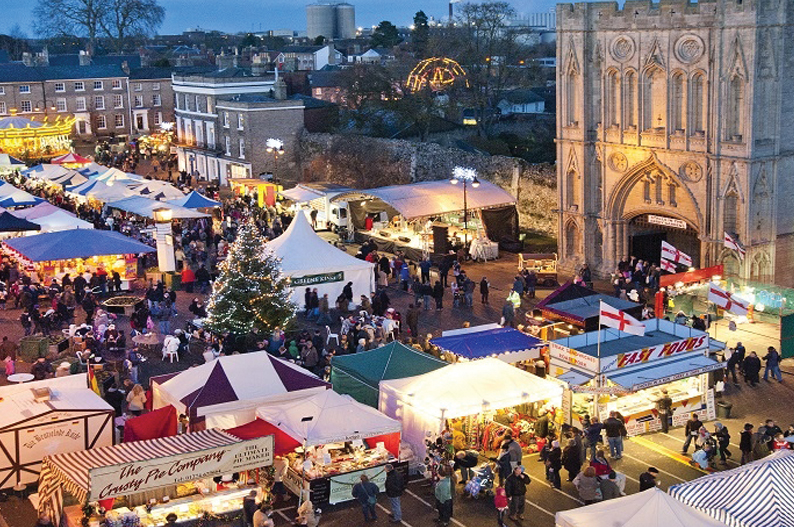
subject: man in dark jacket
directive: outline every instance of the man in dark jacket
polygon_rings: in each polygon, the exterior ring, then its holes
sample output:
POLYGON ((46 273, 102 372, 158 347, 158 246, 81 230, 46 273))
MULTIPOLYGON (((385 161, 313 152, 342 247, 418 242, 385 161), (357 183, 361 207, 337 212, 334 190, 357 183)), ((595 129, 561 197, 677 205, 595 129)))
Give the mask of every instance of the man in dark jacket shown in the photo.
POLYGON ((690 445, 692 441, 698 434, 701 427, 703 426, 702 422, 698 418, 698 414, 693 413, 690 419, 686 422, 685 429, 685 434, 686 438, 682 449, 682 453, 686 454, 690 445))
POLYGON ((739 446, 742 454, 741 459, 741 466, 747 463, 753 461, 753 425, 750 423, 746 423, 743 430, 740 435, 740 441, 739 446))
POLYGON ((756 353, 753 351, 744 359, 743 368, 745 376, 745 382, 754 387, 759 383, 759 375, 761 367, 761 363, 756 353))
POLYGON ((591 420, 591 424, 584 429, 584 434, 587 442, 587 446, 590 450, 590 457, 591 459, 595 457, 601 437, 601 433, 604 427, 604 425, 598 421, 598 418, 594 416, 591 420))
POLYGON ((561 487, 560 471, 562 468, 562 451, 558 441, 555 440, 551 442, 551 446, 546 463, 547 465, 547 473, 549 480, 556 489, 560 489, 561 487))
POLYGON ((243 507, 246 524, 249 527, 253 527, 253 517, 258 508, 258 504, 256 502, 257 490, 251 490, 248 496, 245 497, 243 501, 243 507))
POLYGON ((372 521, 377 521, 376 512, 377 496, 379 492, 378 486, 370 481, 366 475, 362 474, 360 477, 360 482, 355 485, 352 490, 352 496, 361 504, 365 522, 372 521))
POLYGON ((662 396, 656 403, 663 433, 668 433, 669 429, 669 419, 673 402, 669 396, 667 390, 663 388, 662 392, 662 396))
POLYGON ((657 486, 658 482, 657 478, 659 473, 658 469, 653 467, 649 467, 647 471, 641 474, 639 478, 640 492, 657 486))
POLYGON ((505 483, 505 491, 507 496, 510 501, 509 503, 510 519, 517 521, 524 518, 523 514, 525 506, 525 496, 527 491, 527 487, 531 481, 528 475, 524 474, 524 467, 519 465, 514 468, 512 473, 507 479, 505 483))
POLYGON ((736 373, 736 368, 738 367, 742 373, 743 363, 746 351, 741 342, 737 342, 736 346, 727 363, 727 368, 732 377, 734 384, 738 384, 736 373))
POLYGON ((779 366, 781 357, 778 351, 773 346, 768 346, 767 355, 763 358, 766 362, 766 366, 763 379, 768 382, 769 373, 771 372, 773 378, 777 378, 778 382, 782 383, 783 381, 781 371, 779 366))
POLYGON ((618 419, 614 410, 604 422, 604 427, 606 434, 611 456, 614 459, 621 459, 623 448, 623 438, 626 434, 626 429, 623 421, 618 419))
POLYGON ((455 456, 453 470, 460 470, 461 478, 461 483, 464 484, 472 477, 472 469, 478 464, 478 454, 474 451, 458 451, 455 456))
POLYGON ((419 338, 418 326, 420 311, 414 304, 410 304, 406 316, 406 322, 410 330, 411 336, 414 340, 419 338))
POLYGON ((390 521, 394 523, 398 523, 402 522, 401 503, 400 499, 405 487, 405 483, 401 474, 395 470, 392 464, 385 465, 386 474, 385 489, 386 494, 390 501, 392 512, 390 521))

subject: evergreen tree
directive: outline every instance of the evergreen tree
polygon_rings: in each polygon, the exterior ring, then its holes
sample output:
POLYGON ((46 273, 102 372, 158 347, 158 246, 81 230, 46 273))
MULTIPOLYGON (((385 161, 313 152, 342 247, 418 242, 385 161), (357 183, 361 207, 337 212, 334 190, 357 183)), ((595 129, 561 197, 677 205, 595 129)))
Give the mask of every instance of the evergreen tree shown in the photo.
POLYGON ((370 46, 377 48, 392 48, 401 42, 401 38, 399 36, 398 28, 388 21, 382 21, 374 30, 370 39, 370 46))
POLYGON ((417 58, 425 58, 425 54, 427 50, 429 37, 429 33, 428 16, 421 10, 415 14, 413 21, 412 36, 412 43, 413 49, 417 55, 417 58))
POLYGON ((221 266, 221 272, 214 284, 208 305, 205 327, 209 330, 220 334, 228 332, 233 334, 244 335, 255 329, 263 333, 268 333, 276 327, 285 327, 295 316, 295 307, 290 300, 291 292, 287 278, 281 273, 279 259, 264 250, 265 240, 251 219, 241 229, 236 240, 231 246, 227 257, 221 266))

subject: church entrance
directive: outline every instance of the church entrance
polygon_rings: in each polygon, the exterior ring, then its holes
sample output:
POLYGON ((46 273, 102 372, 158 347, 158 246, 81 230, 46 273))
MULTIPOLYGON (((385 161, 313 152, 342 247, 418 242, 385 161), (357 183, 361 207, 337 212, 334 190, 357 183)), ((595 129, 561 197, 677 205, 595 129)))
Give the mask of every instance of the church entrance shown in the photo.
POLYGON ((697 230, 685 221, 665 216, 650 214, 641 214, 630 219, 628 232, 630 255, 635 256, 639 259, 645 260, 658 265, 660 261, 662 240, 668 242, 692 258, 694 267, 699 267, 700 261, 700 243, 697 230))

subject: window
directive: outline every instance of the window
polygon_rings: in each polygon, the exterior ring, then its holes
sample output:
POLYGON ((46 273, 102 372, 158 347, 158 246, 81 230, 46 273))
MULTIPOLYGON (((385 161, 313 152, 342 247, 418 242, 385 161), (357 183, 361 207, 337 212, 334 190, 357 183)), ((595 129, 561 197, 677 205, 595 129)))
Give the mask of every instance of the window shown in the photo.
POLYGON ((565 229, 565 236, 566 240, 565 249, 565 253, 567 258, 574 258, 577 252, 578 242, 577 235, 578 237, 578 229, 576 224, 572 221, 568 223, 565 229))
POLYGON ((54 86, 55 88, 55 92, 60 93, 65 92, 65 83, 59 82, 57 84, 56 82, 54 86))
POLYGON ((97 129, 106 129, 107 127, 106 119, 104 115, 98 115, 97 118, 96 122, 97 126, 97 129))
POLYGON ((22 100, 20 104, 20 108, 21 112, 32 112, 32 102, 28 100, 22 100))
POLYGON ((200 96, 197 95, 195 98, 195 108, 196 112, 201 112, 201 107, 200 96))
POLYGON ((93 89, 99 91, 104 89, 103 86, 103 81, 94 81, 93 84, 93 89))
POLYGON ((726 140, 742 141, 742 136, 743 123, 742 116, 743 112, 744 90, 744 81, 740 76, 736 75, 731 80, 728 89, 727 109, 726 116, 727 120, 726 125, 726 140))
POLYGON ((122 88, 121 80, 119 79, 115 79, 113 80, 112 81, 112 89, 117 90, 122 88))
POLYGON ((573 170, 569 170, 567 174, 566 181, 566 204, 569 209, 577 204, 577 173, 573 170))
POLYGON ((620 82, 619 75, 615 70, 608 72, 606 83, 606 126, 609 127, 614 126, 619 124, 619 84, 620 82))
POLYGON ((238 130, 243 130, 244 128, 244 117, 242 113, 240 113, 239 115, 238 113, 237 126, 238 130))
POLYGON ((162 122, 162 112, 155 112, 154 115, 153 120, 154 118, 154 125, 160 125, 162 122))
POLYGON ((74 83, 74 87, 75 91, 84 91, 85 89, 85 83, 81 81, 74 83))
POLYGON ((675 207, 677 206, 676 195, 676 185, 673 183, 669 183, 668 192, 668 199, 669 205, 675 207))
POLYGON ((59 112, 66 112, 67 110, 67 103, 65 98, 60 98, 56 99, 56 110, 59 112))
POLYGON ((105 100, 103 96, 95 96, 94 99, 94 106, 96 110, 104 110, 105 108, 105 100))
POLYGON ((229 112, 224 112, 223 117, 223 124, 224 128, 229 128, 230 126, 230 117, 229 112))
POLYGON ((5 102, 4 101, 0 101, 0 115, 3 115, 7 113, 7 107, 5 102))
POLYGON ((691 130, 695 132, 701 132, 705 130, 704 123, 705 123, 704 112, 704 78, 702 74, 697 74, 692 78, 691 85, 690 103, 691 113, 691 130))
POLYGON ((31 90, 30 85, 20 85, 19 88, 19 93, 31 93, 31 90))
POLYGON ((684 130, 686 124, 684 110, 686 108, 685 99, 685 92, 684 73, 678 73, 673 76, 671 91, 671 109, 672 129, 673 131, 684 130))
POLYGON ((123 108, 123 96, 121 95, 115 95, 114 94, 113 99, 114 108, 123 108))
POLYGON ((225 136, 225 154, 228 156, 232 155, 231 154, 231 139, 229 136, 225 136))
POLYGON ((124 126, 124 115, 122 114, 115 114, 114 119, 114 123, 116 128, 123 128, 124 126))
POLYGON ((566 126, 578 126, 578 107, 579 101, 577 95, 578 85, 577 78, 578 76, 574 73, 570 73, 564 86, 565 94, 565 101, 566 105, 565 110, 565 122, 566 126))
POLYGON ((0 87, 0 95, 5 95, 5 87, 1 86, 0 87))
POLYGON ((211 114, 212 112, 213 114, 213 100, 209 97, 207 97, 207 113, 211 114))
POLYGON ((185 96, 185 109, 186 111, 190 111, 190 97, 187 93, 185 96))
POLYGON ((666 99, 665 76, 663 71, 659 68, 653 67, 645 72, 643 82, 643 120, 642 124, 643 130, 652 130, 656 128, 664 128, 666 125, 666 114, 665 105, 666 99))
POLYGON ((134 105, 136 108, 140 108, 144 106, 143 101, 143 96, 137 95, 135 96, 134 97, 134 105))
POLYGON ((723 224, 723 230, 728 233, 733 235, 737 233, 738 203, 738 197, 734 192, 724 197, 723 224))
POLYGON ((155 91, 159 91, 160 89, 160 83, 153 83, 152 86, 152 90, 155 91))
POLYGON ((152 99, 152 105, 156 107, 162 106, 161 105, 161 95, 159 94, 153 94, 152 99))
POLYGON ((77 97, 75 100, 75 111, 86 111, 86 101, 85 97, 77 97))
POLYGON ((134 87, 134 91, 141 91, 143 90, 142 83, 135 83, 133 87, 134 87))
POLYGON ((243 138, 239 139, 239 157, 242 159, 246 158, 245 157, 245 142, 243 138))

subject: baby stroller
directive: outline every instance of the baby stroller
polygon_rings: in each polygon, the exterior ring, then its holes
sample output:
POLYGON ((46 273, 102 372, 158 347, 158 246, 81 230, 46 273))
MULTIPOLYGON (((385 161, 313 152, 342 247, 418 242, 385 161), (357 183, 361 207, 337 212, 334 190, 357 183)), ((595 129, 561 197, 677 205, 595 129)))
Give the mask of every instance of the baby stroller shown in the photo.
POLYGON ((473 498, 478 500, 483 494, 487 497, 493 497, 494 493, 494 474, 490 464, 485 464, 480 467, 473 470, 475 476, 465 484, 464 492, 473 498))

